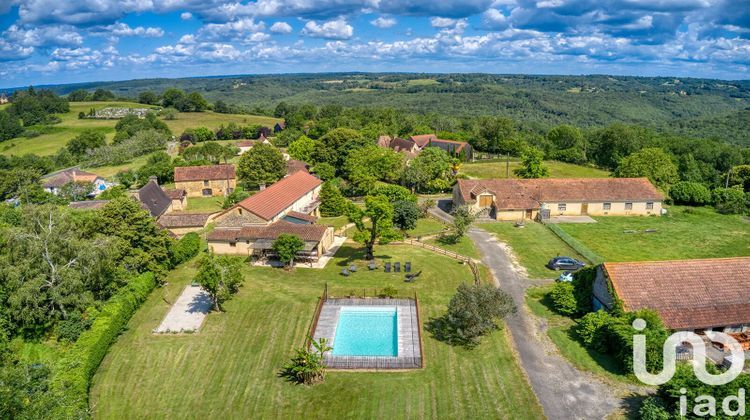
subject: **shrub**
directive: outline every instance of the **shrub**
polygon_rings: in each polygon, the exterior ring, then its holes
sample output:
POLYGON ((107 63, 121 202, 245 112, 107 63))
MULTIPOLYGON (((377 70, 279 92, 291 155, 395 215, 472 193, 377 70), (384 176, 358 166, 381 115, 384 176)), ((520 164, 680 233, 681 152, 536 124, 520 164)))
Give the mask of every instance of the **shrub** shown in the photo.
POLYGON ((671 417, 665 406, 663 401, 661 398, 652 396, 645 399, 639 411, 640 418, 643 420, 669 420, 671 417))
POLYGON ((586 314, 592 310, 592 301, 591 297, 593 292, 593 284, 595 280, 597 271, 596 266, 589 266, 581 269, 574 274, 572 284, 574 288, 574 295, 576 300, 577 308, 576 314, 581 315, 586 314))
POLYGON ((559 313, 565 315, 574 315, 577 311, 577 302, 574 293, 574 288, 572 284, 565 282, 557 282, 549 293, 549 297, 553 305, 553 308, 559 313))
POLYGON ((746 212, 748 208, 747 197, 740 185, 735 187, 727 188, 717 188, 713 190, 713 204, 720 213, 729 214, 741 214, 746 212))
POLYGON ((668 334, 658 314, 651 310, 646 309, 627 313, 615 318, 606 330, 606 351, 614 355, 622 364, 623 370, 629 372, 633 372, 633 335, 642 333, 646 338, 646 366, 648 371, 652 372, 659 371, 662 367, 663 361, 662 352, 663 344, 668 334), (643 331, 636 331, 631 324, 637 318, 645 319, 647 326, 643 331))
POLYGON ((393 225, 397 228, 403 230, 411 230, 415 228, 421 213, 419 208, 415 202, 401 200, 393 203, 394 210, 393 225))
POLYGON ((51 392, 67 395, 65 399, 69 404, 56 407, 57 411, 50 416, 54 418, 70 418, 66 413, 77 412, 88 409, 88 393, 90 381, 108 350, 110 346, 136 310, 147 297, 156 285, 155 276, 151 273, 144 273, 130 280, 128 284, 107 301, 94 321, 90 329, 82 333, 78 339, 58 362, 55 369, 56 373, 51 384, 51 392))
POLYGON ((609 325, 614 321, 614 317, 606 311, 600 310, 601 311, 591 312, 582 317, 574 327, 574 331, 585 346, 596 350, 602 352, 606 351, 606 332, 609 325))
POLYGON ((393 298, 397 296, 398 292, 394 287, 390 286, 386 286, 379 294, 378 292, 378 297, 383 298, 393 298))
POLYGON ((325 352, 332 350, 324 337, 318 341, 312 340, 312 348, 310 349, 304 347, 296 350, 296 353, 292 360, 283 367, 280 376, 284 377, 291 382, 308 385, 323 382, 325 378, 325 365, 323 361, 325 352))
POLYGON ((83 316, 78 312, 74 312, 69 314, 68 318, 63 320, 58 323, 57 327, 58 339, 65 340, 71 342, 75 342, 84 331, 89 328, 92 323, 92 320, 83 316))
POLYGON ((177 241, 171 249, 170 258, 173 267, 187 261, 199 253, 201 246, 201 240, 199 235, 194 232, 190 232, 177 241))
POLYGON ((320 207, 321 215, 325 217, 334 217, 344 215, 350 203, 343 196, 338 188, 329 181, 326 181, 321 188, 320 197, 321 203, 320 207))
POLYGON ((677 183, 670 188, 669 194, 676 204, 699 205, 703 205, 711 203, 711 193, 707 187, 700 183, 694 182, 683 181, 677 183))

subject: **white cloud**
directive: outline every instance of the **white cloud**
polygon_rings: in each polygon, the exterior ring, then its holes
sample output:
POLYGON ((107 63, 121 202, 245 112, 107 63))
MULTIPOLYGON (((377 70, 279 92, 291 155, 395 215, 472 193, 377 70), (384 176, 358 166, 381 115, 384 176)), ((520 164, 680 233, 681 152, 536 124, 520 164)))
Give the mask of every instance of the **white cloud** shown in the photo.
POLYGON ((180 14, 180 18, 185 21, 190 20, 193 18, 193 14, 189 12, 184 12, 180 14))
POLYGON ((389 28, 395 26, 397 23, 396 19, 381 16, 369 22, 372 24, 372 25, 382 29, 389 28))
POLYGON ((291 25, 285 22, 281 21, 277 22, 276 22, 270 27, 270 31, 277 34, 287 34, 291 33, 293 29, 291 25))
POLYGON ((117 37, 127 37, 131 36, 148 37, 158 38, 163 36, 164 32, 161 28, 155 27, 147 27, 139 26, 134 28, 124 23, 118 23, 109 25, 100 29, 103 33, 107 33, 117 37))
POLYGON ((489 9, 483 13, 482 18, 482 22, 484 27, 488 29, 503 29, 509 26, 509 20, 502 12, 497 9, 489 9))
POLYGON ((353 27, 346 22, 342 17, 334 20, 329 21, 319 24, 314 21, 308 21, 301 32, 304 35, 317 38, 332 39, 350 39, 353 35, 353 27))
POLYGON ((266 27, 265 23, 261 21, 257 22, 252 18, 244 18, 220 24, 208 24, 203 26, 198 33, 198 37, 209 40, 230 40, 242 38, 250 34, 264 31, 266 27))
POLYGON ((255 43, 256 42, 262 42, 267 40, 271 38, 272 37, 268 34, 263 32, 257 32, 247 37, 246 41, 255 43))
POLYGON ((79 45, 83 43, 83 37, 71 26, 65 25, 43 26, 27 28, 16 25, 11 25, 1 36, 6 40, 27 47, 65 46, 70 45, 79 45))
POLYGON ((443 28, 455 26, 458 21, 458 20, 450 18, 436 17, 434 17, 430 19, 430 23, 432 27, 439 28, 443 28))
POLYGON ((21 46, 15 43, 9 43, 0 37, 0 62, 6 61, 10 61, 21 60, 28 58, 34 51, 34 47, 27 47, 21 46))

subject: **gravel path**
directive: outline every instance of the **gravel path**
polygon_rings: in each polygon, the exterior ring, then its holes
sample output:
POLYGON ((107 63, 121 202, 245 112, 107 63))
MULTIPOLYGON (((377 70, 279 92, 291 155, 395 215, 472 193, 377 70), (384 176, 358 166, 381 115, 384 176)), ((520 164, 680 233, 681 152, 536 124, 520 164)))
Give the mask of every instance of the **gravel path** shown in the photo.
POLYGON ((207 314, 212 309, 212 303, 209 294, 199 286, 188 285, 182 292, 161 323, 153 332, 157 333, 197 332, 202 324, 207 314))
POLYGON ((623 402, 621 398, 614 396, 620 392, 590 373, 578 370, 560 355, 544 330, 544 326, 528 309, 525 304, 526 288, 531 284, 515 270, 506 250, 492 234, 477 228, 471 228, 469 235, 480 251, 483 261, 490 269, 497 285, 513 298, 518 308, 518 313, 506 319, 522 366, 544 410, 546 416, 550 419, 600 419, 620 408, 623 402))

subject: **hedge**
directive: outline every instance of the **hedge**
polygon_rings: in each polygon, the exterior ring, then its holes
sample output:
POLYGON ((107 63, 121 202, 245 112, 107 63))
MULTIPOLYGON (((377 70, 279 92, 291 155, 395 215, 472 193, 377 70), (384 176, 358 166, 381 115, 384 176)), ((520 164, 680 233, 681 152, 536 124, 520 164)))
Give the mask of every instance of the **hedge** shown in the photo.
POLYGON ((597 254, 586 246, 581 242, 566 232, 556 224, 544 224, 562 240, 577 252, 591 262, 592 264, 597 265, 604 262, 604 258, 597 254))
POLYGON ((173 267, 187 261, 197 255, 201 248, 201 240, 199 235, 194 232, 188 233, 177 242, 174 245, 171 250, 171 262, 173 267))
MULTIPOLYGON (((51 385, 51 391, 63 396, 66 401, 71 401, 71 406, 57 408, 68 413, 78 412, 88 409, 88 394, 90 381, 110 347, 134 313, 145 300, 157 284, 153 273, 144 273, 130 280, 128 284, 105 303, 93 323, 90 329, 82 333, 78 339, 57 364, 54 369, 55 373, 51 385)), ((70 417, 64 413, 60 412, 53 417, 70 417)))

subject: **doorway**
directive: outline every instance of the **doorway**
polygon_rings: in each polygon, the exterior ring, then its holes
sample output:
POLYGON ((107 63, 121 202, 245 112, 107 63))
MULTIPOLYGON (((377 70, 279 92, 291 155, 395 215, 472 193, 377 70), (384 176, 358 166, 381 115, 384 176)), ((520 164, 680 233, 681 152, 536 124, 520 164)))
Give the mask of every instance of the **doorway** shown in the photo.
POLYGON ((582 203, 581 206, 581 215, 588 215, 588 203, 582 203))

